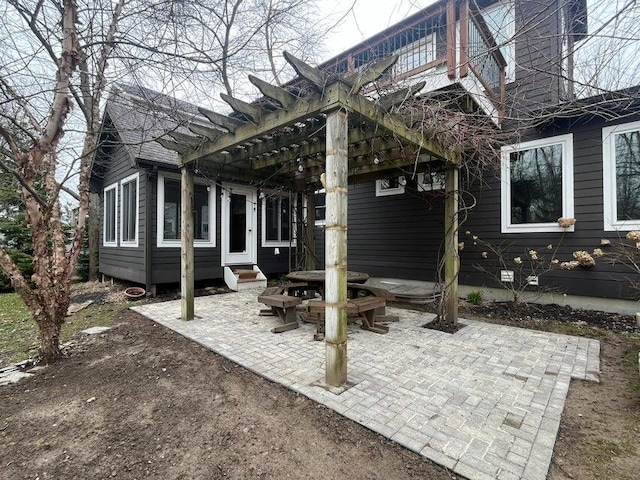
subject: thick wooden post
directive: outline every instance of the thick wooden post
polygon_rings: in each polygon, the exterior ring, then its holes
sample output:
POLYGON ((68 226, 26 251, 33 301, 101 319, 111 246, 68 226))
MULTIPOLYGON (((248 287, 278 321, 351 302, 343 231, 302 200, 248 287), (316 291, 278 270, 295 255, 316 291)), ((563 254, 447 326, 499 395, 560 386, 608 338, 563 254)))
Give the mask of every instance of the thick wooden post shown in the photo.
POLYGON ((316 270, 315 243, 314 237, 315 233, 315 201, 316 197, 314 192, 304 194, 305 196, 307 209, 305 230, 304 234, 305 242, 304 249, 305 257, 305 270, 316 270))
POLYGON ((181 316, 182 320, 194 320, 194 227, 193 223, 194 197, 194 174, 189 168, 183 166, 181 178, 181 316))
POLYGON ((328 385, 339 387, 347 382, 347 314, 346 310, 347 292, 346 274, 347 270, 347 197, 348 185, 347 181, 348 163, 348 114, 340 109, 327 114, 326 125, 326 215, 325 240, 325 266, 326 274, 325 297, 325 328, 326 356, 325 379, 328 385))
POLYGON ((445 189, 446 193, 445 202, 445 274, 444 279, 445 287, 443 292, 445 304, 444 320, 446 324, 453 325, 457 323, 458 315, 458 280, 459 266, 458 243, 458 221, 459 195, 458 191, 459 171, 458 166, 454 164, 448 163, 445 172, 445 189))

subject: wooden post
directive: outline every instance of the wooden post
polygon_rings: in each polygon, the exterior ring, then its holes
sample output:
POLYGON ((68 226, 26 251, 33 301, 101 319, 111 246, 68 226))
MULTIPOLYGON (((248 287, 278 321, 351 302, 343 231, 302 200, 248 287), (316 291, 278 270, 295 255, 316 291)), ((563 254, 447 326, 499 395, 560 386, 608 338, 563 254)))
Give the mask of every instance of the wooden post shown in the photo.
POLYGON ((459 266, 458 243, 458 210, 459 204, 458 200, 459 196, 458 192, 459 170, 457 165, 452 163, 447 163, 445 171, 445 189, 446 193, 445 202, 445 274, 444 279, 445 287, 443 292, 445 304, 444 322, 449 325, 456 325, 458 316, 458 280, 459 266))
POLYGON ((194 320, 194 227, 193 223, 194 197, 194 175, 192 170, 183 165, 181 179, 181 316, 182 320, 194 320))
POLYGON ((337 110, 327 114, 326 124, 326 204, 325 253, 326 284, 325 289, 325 328, 326 356, 325 379, 328 385, 339 387, 347 382, 347 314, 346 310, 347 292, 346 274, 347 270, 347 195, 348 185, 347 181, 348 163, 348 117, 345 111, 337 110))
POLYGON ((315 234, 315 201, 316 197, 314 192, 305 194, 307 210, 304 236, 305 240, 304 250, 305 254, 305 270, 316 270, 315 244, 314 236, 315 234))

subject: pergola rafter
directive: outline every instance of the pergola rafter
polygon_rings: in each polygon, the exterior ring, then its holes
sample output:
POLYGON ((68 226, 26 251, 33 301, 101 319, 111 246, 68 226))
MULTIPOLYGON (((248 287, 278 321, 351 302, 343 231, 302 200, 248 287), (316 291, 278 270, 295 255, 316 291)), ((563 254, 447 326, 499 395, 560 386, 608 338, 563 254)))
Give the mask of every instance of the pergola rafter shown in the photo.
MULTIPOLYGON (((348 182, 368 181, 389 176, 400 168, 437 159, 446 163, 447 186, 446 257, 456 259, 447 263, 445 282, 449 291, 445 298, 457 300, 457 173, 459 153, 454 149, 448 149, 426 132, 409 127, 400 116, 388 112, 392 107, 409 100, 420 92, 424 82, 381 97, 374 101, 359 93, 364 87, 380 78, 397 60, 397 56, 385 58, 346 78, 332 77, 285 52, 285 58, 307 85, 295 94, 284 88, 272 85, 253 76, 249 78, 265 98, 258 102, 248 103, 223 93, 222 97, 237 114, 228 117, 201 107, 200 112, 211 122, 211 126, 187 125, 193 135, 167 131, 167 137, 159 140, 162 145, 180 153, 182 171, 191 170, 196 161, 199 168, 223 174, 239 175, 257 183, 265 181, 308 193, 319 187, 323 173, 326 192, 325 262, 326 278, 326 382, 339 387, 347 381, 346 350, 346 262, 347 194, 348 182)), ((182 219, 183 319, 193 319, 193 233, 191 215, 183 214, 182 219)), ((193 192, 193 175, 183 175, 183 192, 193 192)))

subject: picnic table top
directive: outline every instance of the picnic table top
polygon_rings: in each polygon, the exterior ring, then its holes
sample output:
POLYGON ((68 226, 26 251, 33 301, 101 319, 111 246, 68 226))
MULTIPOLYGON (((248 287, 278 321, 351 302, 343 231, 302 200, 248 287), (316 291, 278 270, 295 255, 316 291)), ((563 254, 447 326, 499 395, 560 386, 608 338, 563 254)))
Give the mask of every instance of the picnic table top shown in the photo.
MULTIPOLYGON (((309 271, 298 271, 290 272, 287 276, 288 279, 294 281, 317 283, 325 283, 325 270, 311 270, 309 271)), ((347 271, 347 282, 352 283, 364 283, 369 279, 369 275, 363 272, 347 271)))

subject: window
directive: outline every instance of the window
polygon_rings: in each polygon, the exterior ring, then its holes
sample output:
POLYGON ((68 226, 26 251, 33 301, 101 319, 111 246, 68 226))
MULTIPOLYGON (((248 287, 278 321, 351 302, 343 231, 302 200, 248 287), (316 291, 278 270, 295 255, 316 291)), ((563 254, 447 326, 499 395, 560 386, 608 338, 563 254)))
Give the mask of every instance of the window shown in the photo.
POLYGON ((104 189, 103 236, 103 246, 113 247, 117 246, 117 182, 104 189))
POLYGON ((506 83, 515 81, 515 23, 514 6, 512 1, 504 0, 482 11, 482 15, 498 46, 507 63, 506 70, 506 83))
POLYGON ((120 229, 121 233, 120 246, 138 246, 138 207, 139 203, 138 184, 139 173, 135 174, 120 181, 120 229))
POLYGON ((322 226, 326 225, 326 194, 325 189, 321 189, 315 192, 315 226, 322 226))
POLYGON ((382 196, 395 195, 404 193, 405 189, 406 181, 403 175, 398 177, 393 177, 376 181, 376 196, 382 196))
MULTIPOLYGON (((158 198, 157 225, 158 247, 180 247, 181 231, 181 181, 178 175, 163 174, 158 176, 158 198)), ((194 247, 215 247, 215 188, 207 185, 202 180, 196 180, 194 187, 194 247)))
POLYGON ((445 190, 445 171, 430 171, 432 172, 419 173, 417 177, 417 183, 418 191, 424 191, 445 190))
POLYGON ((608 231, 640 229, 640 121, 616 126, 603 128, 603 180, 604 230, 608 231))
POLYGON ((294 245, 296 244, 292 237, 293 214, 291 201, 288 195, 284 195, 276 193, 267 193, 262 199, 262 247, 278 246, 276 247, 294 245))
MULTIPOLYGON (((573 163, 572 134, 528 142, 502 148, 501 159, 502 229, 502 233, 552 232, 565 231, 556 224, 559 217, 573 217, 573 163)), ((572 226, 569 230, 574 231, 572 226)))

